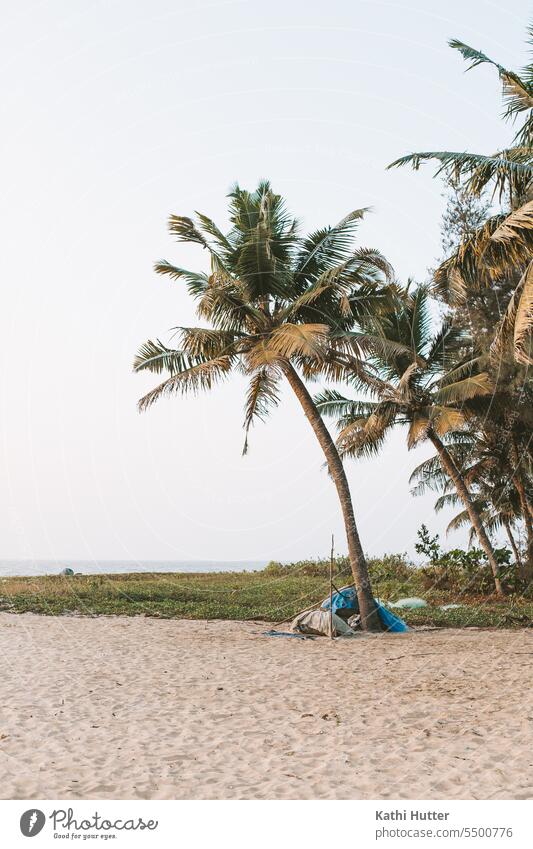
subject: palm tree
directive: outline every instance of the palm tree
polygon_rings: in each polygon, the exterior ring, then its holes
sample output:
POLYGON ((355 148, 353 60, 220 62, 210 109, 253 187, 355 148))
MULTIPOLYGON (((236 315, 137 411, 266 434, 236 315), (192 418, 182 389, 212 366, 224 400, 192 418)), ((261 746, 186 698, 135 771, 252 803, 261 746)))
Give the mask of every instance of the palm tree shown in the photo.
POLYGON ((208 253, 211 273, 188 271, 164 261, 157 264, 155 271, 183 281, 197 304, 197 315, 209 326, 176 328, 181 344, 173 350, 158 340, 144 343, 134 362, 135 371, 167 372, 168 377, 138 402, 143 411, 164 396, 208 390, 235 371, 250 378, 246 400, 244 420, 246 454, 249 429, 256 419, 263 420, 279 401, 279 386, 284 377, 298 399, 322 449, 341 504, 351 565, 363 624, 368 631, 380 629, 365 557, 358 533, 347 478, 335 444, 304 382, 323 375, 337 380, 349 362, 354 371, 364 370, 363 358, 372 347, 388 348, 384 339, 354 329, 357 318, 384 310, 390 267, 378 251, 353 247, 354 232, 365 210, 355 210, 334 227, 324 227, 302 238, 297 221, 287 213, 282 197, 272 191, 268 182, 262 182, 253 194, 236 186, 229 195, 230 230, 225 235, 210 218, 196 212, 196 219, 171 215, 169 229, 179 242, 198 244, 208 253))
MULTIPOLYGON (((501 294, 508 293, 509 302, 493 342, 492 354, 500 357, 511 343, 517 363, 532 364, 531 333, 533 325, 533 264, 531 260, 533 248, 533 61, 519 73, 508 70, 481 52, 457 40, 451 40, 450 46, 459 51, 472 68, 482 64, 490 64, 497 69, 502 85, 505 104, 504 119, 514 121, 520 116, 524 118, 509 148, 487 155, 453 151, 437 151, 413 153, 395 160, 388 168, 410 164, 416 171, 424 161, 438 162, 437 174, 444 174, 453 181, 461 183, 468 192, 478 197, 489 187, 508 208, 501 213, 492 216, 474 233, 465 238, 455 253, 439 266, 435 274, 435 288, 442 298, 453 304, 464 302, 468 293, 497 287, 501 294)), ((528 44, 533 46, 533 27, 528 32, 528 44)))
MULTIPOLYGON (((410 448, 428 439, 436 450, 442 471, 450 477, 467 512, 492 570, 497 594, 502 594, 498 563, 483 523, 460 469, 445 444, 444 437, 450 432, 466 427, 469 415, 468 406, 470 399, 489 394, 491 387, 487 373, 479 371, 479 358, 472 357, 469 340, 463 330, 454 327, 448 319, 433 333, 429 291, 427 286, 420 286, 413 291, 398 292, 396 314, 386 331, 387 339, 396 341, 410 351, 387 349, 374 356, 367 369, 373 364, 374 370, 370 377, 347 373, 346 380, 376 400, 351 400, 332 390, 326 390, 315 398, 319 412, 337 417, 340 433, 337 442, 341 456, 356 456, 373 455, 380 450, 389 432, 397 425, 407 425, 407 443, 410 448)), ((387 319, 381 319, 382 325, 386 325, 387 319)))
MULTIPOLYGON (((513 482, 513 470, 505 451, 505 447, 489 444, 482 434, 470 431, 449 433, 445 439, 446 446, 457 467, 461 468, 463 476, 485 527, 490 535, 504 527, 514 554, 516 564, 525 581, 531 579, 531 572, 524 563, 513 532, 515 528, 523 519, 520 497, 513 482)), ((437 454, 418 464, 411 475, 410 483, 414 485, 411 491, 413 495, 422 495, 429 489, 442 492, 434 505, 437 512, 446 507, 456 507, 460 501, 451 479, 442 469, 437 454)), ((463 509, 451 519, 447 527, 447 533, 464 526, 470 526, 470 543, 476 535, 467 510, 463 509)))
POLYGON ((477 484, 484 479, 487 487, 493 486, 494 498, 499 490, 505 501, 505 492, 512 493, 512 501, 517 507, 525 529, 527 544, 526 560, 524 564, 524 575, 529 581, 533 576, 533 513, 530 496, 533 478, 533 461, 531 431, 533 416, 533 387, 528 379, 513 392, 512 386, 507 387, 502 380, 497 382, 490 398, 481 396, 469 402, 471 416, 469 426, 474 439, 468 457, 464 457, 464 466, 468 468, 466 480, 477 484), (499 483, 506 478, 508 486, 502 491, 499 483))

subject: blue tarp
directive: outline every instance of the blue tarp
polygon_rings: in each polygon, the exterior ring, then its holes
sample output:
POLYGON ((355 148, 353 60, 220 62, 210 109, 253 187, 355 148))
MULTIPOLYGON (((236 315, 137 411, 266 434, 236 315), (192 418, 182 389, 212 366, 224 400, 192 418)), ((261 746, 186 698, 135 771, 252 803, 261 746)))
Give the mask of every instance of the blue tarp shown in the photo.
MULTIPOLYGON (((334 613, 341 609, 346 609, 353 610, 354 614, 359 612, 356 593, 354 587, 349 587, 339 592, 335 592, 332 597, 332 608, 334 613)), ((394 632, 407 632, 409 629, 405 622, 390 611, 380 602, 376 600, 379 616, 382 624, 387 631, 394 632)), ((322 609, 326 610, 330 610, 330 600, 328 596, 321 605, 322 609)))
POLYGON ((405 622, 394 614, 380 602, 377 600, 378 614, 382 624, 388 632, 405 632, 409 630, 409 628, 405 622))

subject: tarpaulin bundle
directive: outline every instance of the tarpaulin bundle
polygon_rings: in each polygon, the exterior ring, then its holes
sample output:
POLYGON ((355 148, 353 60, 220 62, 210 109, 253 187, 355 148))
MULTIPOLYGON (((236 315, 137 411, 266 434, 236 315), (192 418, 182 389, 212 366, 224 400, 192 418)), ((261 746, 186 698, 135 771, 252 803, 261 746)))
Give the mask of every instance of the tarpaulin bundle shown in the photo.
POLYGON ((341 637, 354 635, 354 631, 347 625, 345 621, 334 613, 332 617, 323 609, 303 612, 296 617, 291 624, 291 629, 306 634, 312 634, 332 637, 341 637))
MULTIPOLYGON (((355 614, 359 613, 358 602, 354 586, 347 587, 333 594, 332 599, 332 608, 334 614, 339 610, 344 610, 352 612, 355 614)), ((381 623, 386 631, 395 632, 407 632, 409 629, 405 622, 390 611, 380 601, 376 600, 375 601, 381 623)), ((328 597, 322 603, 321 608, 324 610, 330 610, 330 598, 328 597)))

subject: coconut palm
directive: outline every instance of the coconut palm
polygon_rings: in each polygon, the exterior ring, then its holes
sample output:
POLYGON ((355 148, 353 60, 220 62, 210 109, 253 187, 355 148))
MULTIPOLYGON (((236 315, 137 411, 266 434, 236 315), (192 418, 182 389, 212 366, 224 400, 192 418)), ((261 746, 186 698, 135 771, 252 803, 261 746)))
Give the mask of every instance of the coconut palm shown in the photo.
MULTIPOLYGON (((473 499, 487 532, 492 535, 501 529, 505 530, 515 558, 515 562, 524 579, 528 577, 525 571, 521 553, 514 535, 516 526, 520 519, 520 514, 514 492, 509 487, 506 479, 489 486, 481 484, 475 488, 473 499)), ((475 536, 475 531, 470 522, 470 518, 466 510, 462 510, 449 521, 447 528, 447 533, 465 526, 470 528, 469 538, 471 544, 475 536)), ((444 508, 456 505, 458 501, 457 493, 448 493, 439 497, 434 505, 437 512, 444 508)))
MULTIPOLYGON (((513 121, 523 118, 510 147, 489 155, 452 151, 434 151, 409 154, 394 161, 389 168, 410 164, 416 171, 424 161, 438 162, 437 174, 444 174, 450 179, 463 185, 468 192, 479 197, 488 187, 507 207, 502 213, 492 216, 474 233, 465 238, 455 253, 439 266, 435 273, 435 288, 442 298, 452 304, 465 303, 468 294, 495 288, 509 302, 493 340, 492 355, 500 358, 506 349, 511 347, 518 362, 528 365, 532 362, 531 335, 533 324, 533 266, 531 259, 533 248, 533 63, 529 63, 520 73, 508 70, 481 52, 454 39, 449 45, 460 52, 471 68, 488 63, 497 69, 502 84, 505 105, 504 119, 513 121)), ((528 42, 533 46, 533 29, 529 29, 528 42)))
MULTIPOLYGON (((457 467, 461 469, 464 478, 487 532, 493 534, 501 529, 505 530, 515 557, 515 561, 525 580, 531 580, 531 569, 524 562, 514 534, 515 529, 524 521, 520 497, 514 482, 514 470, 506 449, 506 444, 495 445, 488 442, 482 434, 469 431, 449 433, 445 439, 446 446, 457 467)), ((413 495, 423 495, 428 489, 442 492, 435 504, 435 511, 448 507, 456 507, 460 502, 452 480, 442 469, 438 455, 434 455, 421 463, 415 468, 409 482, 414 485, 411 491, 413 495)), ((447 527, 447 532, 466 526, 470 526, 470 542, 474 540, 475 532, 467 510, 463 509, 451 519, 447 527)))
POLYGON ((495 499, 498 491, 505 500, 505 492, 512 493, 512 501, 519 504, 518 510, 525 529, 527 544, 527 554, 523 572, 529 581, 533 575, 533 512, 530 495, 533 481, 533 459, 531 433, 533 418, 533 387, 530 380, 525 380, 519 391, 514 392, 499 381, 490 397, 479 396, 469 402, 471 417, 469 423, 473 439, 472 446, 464 460, 467 483, 471 480, 475 485, 484 480, 486 487, 493 486, 495 499), (507 487, 502 491, 499 483, 507 478, 507 487))
POLYGON ((446 319, 434 334, 428 286, 420 286, 413 291, 398 292, 395 320, 382 318, 382 325, 388 324, 386 337, 410 348, 409 352, 389 349, 376 354, 367 368, 370 377, 347 373, 346 380, 372 399, 348 399, 335 390, 327 390, 314 398, 320 413, 337 417, 340 432, 337 444, 342 457, 373 455, 380 450, 389 432, 398 425, 407 425, 407 444, 410 449, 426 440, 431 442, 436 450, 443 473, 450 477, 471 521, 492 570, 497 594, 502 593, 498 564, 484 525, 460 469, 445 444, 445 434, 466 428, 469 416, 468 401, 491 393, 491 386, 487 373, 480 370, 480 361, 471 354, 470 342, 464 330, 455 327, 446 319))
POLYGON ((197 314, 208 326, 175 328, 180 346, 171 349, 158 340, 144 343, 134 362, 135 371, 167 372, 166 379, 140 399, 139 408, 145 410, 164 396, 208 390, 235 371, 249 378, 244 419, 246 453, 250 427, 256 419, 263 420, 279 402, 280 383, 285 379, 298 399, 322 449, 340 500, 346 532, 350 560, 364 628, 374 631, 380 628, 366 562, 355 521, 353 505, 345 472, 333 440, 317 410, 305 382, 321 375, 337 380, 349 363, 354 372, 364 371, 364 356, 377 346, 388 350, 386 342, 378 336, 356 330, 356 320, 384 309, 390 268, 382 256, 376 250, 354 247, 354 232, 365 210, 355 210, 335 226, 319 229, 307 236, 300 236, 298 222, 287 213, 282 197, 274 193, 266 181, 251 193, 236 186, 229 195, 230 231, 224 234, 209 217, 196 213, 196 220, 172 215, 168 227, 179 242, 195 243, 206 251, 210 261, 210 273, 189 271, 162 260, 156 266, 157 272, 184 282, 197 305, 197 314))

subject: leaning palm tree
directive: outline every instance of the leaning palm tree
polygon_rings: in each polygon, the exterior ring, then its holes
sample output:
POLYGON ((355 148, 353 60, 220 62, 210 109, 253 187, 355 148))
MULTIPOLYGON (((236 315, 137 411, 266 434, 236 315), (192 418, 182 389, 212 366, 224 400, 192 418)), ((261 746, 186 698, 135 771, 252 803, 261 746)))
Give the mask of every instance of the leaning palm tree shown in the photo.
MULTIPOLYGON (((484 493, 477 488, 474 497, 474 502, 486 529, 489 534, 494 534, 503 528, 507 535, 515 560, 516 565, 524 580, 529 580, 525 569, 520 550, 514 535, 517 523, 520 518, 516 503, 507 485, 508 481, 501 481, 499 487, 496 483, 495 486, 484 493)), ((469 527, 469 538, 471 544, 475 536, 475 531, 470 522, 470 518, 466 510, 462 510, 449 521, 447 528, 447 533, 463 527, 469 527)), ((437 512, 444 508, 454 506, 459 502, 455 493, 439 496, 434 506, 437 512)))
POLYGON ((429 291, 426 286, 419 286, 414 292, 398 292, 395 321, 387 328, 386 337, 410 348, 409 352, 389 349, 374 356, 366 371, 373 365, 375 370, 370 377, 354 373, 346 375, 346 381, 373 399, 351 400, 334 390, 327 390, 314 398, 320 413, 337 417, 340 432, 337 444, 342 456, 363 456, 377 454, 391 430, 398 425, 407 425, 407 445, 411 448, 426 440, 431 442, 436 450, 443 473, 450 477, 467 512, 492 570, 497 594, 502 593, 498 564, 489 538, 460 468, 456 464, 444 441, 446 434, 467 426, 469 416, 468 403, 471 399, 491 393, 491 386, 487 373, 479 370, 480 361, 469 353, 470 344, 465 332, 447 321, 433 334, 429 291))
POLYGON ((140 399, 139 408, 145 410, 164 396, 208 390, 235 371, 250 378, 244 418, 246 453, 250 427, 256 419, 263 420, 278 403, 280 384, 284 378, 298 399, 322 449, 341 504, 351 564, 363 625, 368 630, 380 629, 367 566, 356 525, 353 506, 345 471, 333 440, 313 402, 305 381, 322 375, 337 380, 349 363, 355 371, 364 371, 364 359, 369 350, 379 347, 388 350, 386 341, 378 336, 356 330, 355 323, 367 314, 377 314, 385 307, 390 267, 378 251, 353 246, 356 227, 365 210, 355 210, 334 227, 322 228, 303 238, 297 223, 287 212, 282 197, 274 193, 265 181, 252 193, 236 186, 229 195, 230 231, 224 234, 208 217, 197 213, 195 218, 171 216, 168 228, 178 241, 196 244, 205 250, 210 260, 210 273, 188 271, 164 261, 156 265, 157 272, 184 282, 197 304, 197 314, 208 326, 175 328, 180 341, 178 348, 169 348, 158 340, 144 343, 134 362, 135 371, 168 372, 166 379, 140 399))
MULTIPOLYGON (((482 434, 470 430, 449 433, 445 439, 445 444, 457 467, 461 468, 463 477, 489 536, 504 528, 511 546, 517 567, 526 581, 531 580, 531 571, 523 561, 521 552, 514 535, 515 530, 524 520, 519 494, 513 482, 513 469, 505 450, 488 443, 482 434)), ((451 478, 443 470, 437 454, 426 459, 413 470, 409 481, 413 485, 411 492, 414 496, 422 495, 429 490, 442 492, 435 503, 436 512, 448 507, 457 507, 461 502, 451 478)), ((476 535, 467 510, 463 509, 448 522, 447 533, 465 526, 470 528, 470 544, 476 535)))
MULTIPOLYGON (((435 274, 435 290, 450 303, 460 304, 466 300, 467 294, 489 288, 509 293, 510 299, 494 338, 492 349, 493 356, 500 358, 508 347, 512 349, 517 362, 527 365, 532 363, 533 295, 533 266, 531 259, 533 248, 533 63, 529 63, 520 73, 508 70, 481 52, 457 40, 451 40, 450 46, 459 51, 472 68, 482 64, 490 64, 497 69, 502 84, 505 106, 503 119, 514 121, 519 117, 523 119, 509 148, 486 155, 454 151, 437 151, 413 153, 395 160, 388 168, 410 164, 416 171, 423 162, 434 161, 438 164, 437 174, 444 174, 476 197, 490 187, 506 208, 500 213, 492 216, 474 233, 465 238, 455 253, 439 266, 435 274)), ((529 29, 528 43, 533 46, 533 29, 529 29)))

